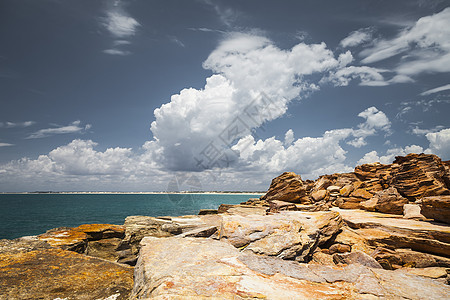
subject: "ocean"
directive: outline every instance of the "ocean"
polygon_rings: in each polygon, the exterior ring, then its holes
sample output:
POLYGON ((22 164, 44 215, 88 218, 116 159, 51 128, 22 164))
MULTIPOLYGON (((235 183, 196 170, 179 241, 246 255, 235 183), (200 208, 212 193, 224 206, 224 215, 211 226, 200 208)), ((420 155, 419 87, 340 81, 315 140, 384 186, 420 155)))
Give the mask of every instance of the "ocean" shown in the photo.
POLYGON ((174 216, 198 214, 200 209, 217 209, 220 204, 237 204, 252 198, 257 198, 262 194, 135 194, 124 194, 0 194, 0 239, 12 239, 24 236, 41 234, 52 228, 61 227, 75 227, 83 224, 94 223, 123 224, 126 217, 133 215, 158 216, 174 216))

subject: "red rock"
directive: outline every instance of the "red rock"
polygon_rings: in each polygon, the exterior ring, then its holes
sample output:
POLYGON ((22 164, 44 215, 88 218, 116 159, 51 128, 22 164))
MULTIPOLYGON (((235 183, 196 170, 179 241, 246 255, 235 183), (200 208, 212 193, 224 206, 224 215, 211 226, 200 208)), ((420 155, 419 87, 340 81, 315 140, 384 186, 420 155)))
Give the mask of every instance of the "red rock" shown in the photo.
POLYGON ((267 193, 261 197, 261 200, 277 200, 294 203, 310 203, 309 197, 307 195, 307 191, 306 187, 303 183, 300 176, 292 172, 286 172, 273 179, 271 184, 267 193))

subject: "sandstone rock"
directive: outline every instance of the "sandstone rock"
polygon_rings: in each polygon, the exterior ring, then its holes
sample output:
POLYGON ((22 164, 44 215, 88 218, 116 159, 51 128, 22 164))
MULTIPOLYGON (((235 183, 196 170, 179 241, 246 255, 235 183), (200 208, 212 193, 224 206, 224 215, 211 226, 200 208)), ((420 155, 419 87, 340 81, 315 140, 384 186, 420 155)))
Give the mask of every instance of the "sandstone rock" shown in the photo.
POLYGON ((269 212, 274 213, 281 211, 289 210, 292 211, 296 211, 297 209, 296 205, 292 203, 276 200, 271 200, 269 201, 270 205, 269 212))
POLYGON ((396 157, 394 164, 398 164, 398 169, 394 172, 392 182, 391 184, 404 196, 409 198, 412 200, 416 200, 428 196, 449 195, 450 172, 448 166, 442 162, 440 158, 435 155, 427 154, 410 154, 404 157, 396 157))
POLYGON ((421 204, 420 204, 422 216, 423 215, 428 218, 434 219, 436 221, 445 223, 450 224, 450 195, 446 196, 425 197, 420 200, 421 204))
POLYGON ((447 257, 450 256, 450 227, 413 220, 398 218, 398 216, 357 210, 345 210, 337 208, 332 208, 333 211, 338 211, 346 224, 352 228, 356 233, 365 238, 368 244, 373 247, 379 247, 395 249, 400 248, 409 248, 416 251, 429 253, 447 257))
POLYGON ((265 200, 262 200, 258 198, 251 198, 246 201, 241 203, 241 205, 258 206, 269 207, 269 203, 265 200))
POLYGON ((389 165, 380 164, 379 162, 375 163, 361 165, 356 167, 354 172, 358 179, 364 182, 367 190, 372 192, 376 192, 388 188, 392 179, 392 174, 398 166, 393 164, 389 165))
POLYGON ((0 254, 12 254, 32 251, 37 250, 51 249, 53 247, 45 241, 40 240, 37 236, 27 236, 12 240, 4 239, 0 239, 0 254))
POLYGON ((400 257, 402 266, 407 267, 425 268, 430 267, 441 267, 450 268, 450 258, 438 256, 426 253, 419 252, 408 249, 396 249, 394 253, 400 257))
POLYGON ((338 186, 329 186, 326 190, 330 193, 339 193, 340 189, 340 187, 338 186))
POLYGON ((385 213, 394 214, 403 214, 403 206, 408 203, 408 199, 402 197, 394 187, 391 187, 385 190, 377 192, 373 197, 366 201, 361 204, 362 208, 371 211, 377 211, 385 213))
POLYGON ((123 300, 128 299, 133 285, 133 268, 96 258, 79 254, 72 251, 57 249, 42 249, 12 254, 0 254, 0 299, 4 300, 15 299, 42 299, 46 300, 61 299, 112 299, 123 300))
POLYGON ((317 213, 294 211, 283 211, 277 214, 264 216, 252 215, 247 216, 233 215, 223 215, 223 220, 219 230, 219 239, 225 239, 238 248, 243 247, 254 252, 259 254, 272 255, 287 259, 295 259, 299 261, 309 260, 316 247, 325 243, 337 234, 342 225, 342 221, 338 213, 330 212, 315 212, 317 213))
POLYGON ((366 199, 366 200, 371 198, 373 197, 372 193, 371 193, 366 190, 361 188, 357 188, 359 189, 354 190, 351 194, 352 197, 366 199))
POLYGON ((332 255, 327 254, 320 251, 315 251, 312 256, 312 260, 308 263, 314 263, 324 265, 328 265, 335 266, 332 255))
POLYGON ((349 245, 337 243, 330 246, 329 250, 329 254, 340 253, 351 252, 351 246, 349 245))
POLYGON ((422 220, 426 220, 425 216, 422 215, 420 206, 417 204, 405 204, 403 207, 403 218, 408 219, 422 220))
POLYGON ((135 270, 135 282, 131 299, 146 299, 151 298, 172 299, 201 298, 224 299, 256 298, 279 299, 361 299, 378 296, 389 299, 405 298, 410 299, 443 299, 450 293, 450 287, 431 279, 403 273, 368 268, 358 264, 352 264, 342 268, 315 264, 301 264, 291 261, 285 261, 274 257, 260 256, 247 251, 243 253, 225 242, 207 239, 180 238, 174 237, 162 239, 147 237, 142 240, 141 254, 135 270))
POLYGON ((337 253, 333 255, 333 259, 336 264, 340 263, 343 264, 352 264, 357 263, 367 267, 374 268, 382 268, 382 267, 375 259, 368 255, 364 253, 359 251, 354 251, 356 252, 346 253, 337 253))
POLYGON ((355 187, 351 184, 347 185, 346 185, 340 189, 340 192, 339 190, 341 196, 346 197, 350 196, 351 192, 353 192, 354 188, 355 187))
MULTIPOLYGON (((125 227, 120 225, 102 224, 84 224, 74 228, 68 227, 63 227, 49 230, 45 233, 38 236, 40 240, 48 242, 51 246, 80 253, 85 253, 89 242, 104 239, 115 238, 120 239, 124 237, 125 227)), ((102 256, 109 256, 109 254, 102 254, 102 256)), ((109 250, 114 251, 114 248, 109 250)))
POLYGON ((88 255, 112 261, 116 262, 119 258, 119 254, 116 250, 120 243, 121 243, 122 239, 116 238, 109 238, 107 239, 103 239, 89 242, 85 254, 88 255))
POLYGON ((292 172, 286 172, 281 175, 273 179, 271 184, 267 193, 260 198, 262 200, 278 200, 287 202, 298 203, 310 203, 306 188, 302 181, 300 176, 292 172))
POLYGON ((401 269, 402 272, 406 272, 410 274, 418 275, 419 276, 437 279, 438 278, 446 278, 448 274, 447 275, 447 270, 446 268, 438 267, 430 267, 426 268, 407 268, 401 269))
POLYGON ((329 196, 329 192, 326 190, 319 190, 311 193, 311 196, 315 202, 325 199, 326 201, 329 196))
POLYGON ((237 205, 221 204, 218 210, 219 214, 227 213, 228 214, 243 215, 243 216, 256 214, 259 215, 266 215, 267 213, 268 208, 264 206, 260 206, 242 205, 243 204, 237 205))
POLYGON ((200 209, 199 213, 197 214, 202 215, 217 214, 218 214, 218 210, 216 209, 200 209))
POLYGON ((334 242, 341 244, 350 246, 353 251, 360 251, 365 253, 369 255, 373 252, 374 249, 368 245, 368 241, 362 236, 361 236, 354 230, 346 226, 345 226, 341 228, 341 232, 338 234, 334 240, 334 242))

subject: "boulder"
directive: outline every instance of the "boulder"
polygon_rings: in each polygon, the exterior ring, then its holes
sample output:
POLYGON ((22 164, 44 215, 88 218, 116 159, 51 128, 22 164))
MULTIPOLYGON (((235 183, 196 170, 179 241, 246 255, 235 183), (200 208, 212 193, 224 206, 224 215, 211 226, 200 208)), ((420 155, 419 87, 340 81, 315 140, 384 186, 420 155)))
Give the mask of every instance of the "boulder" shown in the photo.
POLYGON ((383 213, 394 214, 403 214, 403 206, 408 203, 408 199, 402 197, 394 187, 390 187, 382 191, 377 192, 373 197, 366 201, 361 203, 361 207, 366 210, 371 211, 378 211, 383 213))
MULTIPOLYGON (((230 214, 236 214, 245 216, 246 215, 258 214, 259 215, 266 215, 268 208, 269 207, 263 206, 243 205, 244 204, 234 205, 226 204, 222 204, 219 206, 218 213, 221 214, 225 213, 230 214)), ((269 205, 271 204, 268 201, 269 205)))
POLYGON ((295 259, 299 261, 308 261, 316 247, 324 244, 338 233, 343 224, 339 214, 332 212, 312 212, 290 211, 283 211, 276 214, 264 216, 256 215, 243 216, 237 215, 222 215, 223 220, 218 233, 218 238, 227 240, 234 246, 238 248, 244 248, 258 254, 277 256, 284 259, 295 259))
POLYGON ((319 190, 311 193, 311 198, 316 202, 320 201, 321 200, 328 200, 329 196, 329 192, 326 190, 319 190))
POLYGON ((369 268, 356 263, 341 267, 313 264, 303 264, 274 257, 257 255, 249 251, 242 252, 224 241, 199 238, 181 238, 173 237, 161 239, 147 236, 142 241, 141 253, 135 271, 135 280, 131 299, 147 299, 151 298, 168 299, 231 299, 254 298, 277 299, 371 299, 377 297, 389 299, 444 299, 450 294, 450 287, 436 280, 407 273, 369 268))
POLYGON ((269 212, 274 213, 276 213, 280 211, 290 210, 291 211, 296 211, 297 209, 296 205, 292 203, 276 200, 272 200, 268 202, 270 205, 269 212))
POLYGON ((445 196, 424 197, 420 201, 421 214, 428 218, 434 219, 436 221, 445 223, 450 224, 450 195, 445 196))
POLYGON ((426 220, 425 216, 422 215, 420 206, 417 204, 405 204, 403 207, 403 218, 408 219, 422 220, 426 220))
POLYGON ((269 188, 268 192, 259 199, 264 200, 277 200, 294 203, 311 203, 307 194, 307 190, 300 176, 292 172, 286 172, 273 179, 269 188))
POLYGON ((99 299, 110 299, 123 300, 128 299, 133 285, 133 268, 127 266, 65 250, 55 248, 28 251, 11 254, 0 254, 0 299, 42 299, 46 300, 61 299, 78 299, 82 300, 99 299))

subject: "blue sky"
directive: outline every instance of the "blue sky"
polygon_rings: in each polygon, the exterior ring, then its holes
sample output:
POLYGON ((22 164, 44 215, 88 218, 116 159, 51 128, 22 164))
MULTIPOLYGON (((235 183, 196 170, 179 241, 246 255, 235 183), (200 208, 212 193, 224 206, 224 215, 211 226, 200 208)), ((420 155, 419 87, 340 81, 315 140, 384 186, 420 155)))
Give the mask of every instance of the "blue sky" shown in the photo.
POLYGON ((447 1, 170 1, 109 1, 5 0, 0 3, 0 191, 161 191, 172 189, 175 181, 179 189, 226 190, 266 190, 273 177, 285 171, 294 171, 306 179, 315 179, 321 174, 352 171, 357 164, 373 162, 391 163, 396 156, 414 152, 435 153, 445 160, 450 160, 450 8, 447 1))

